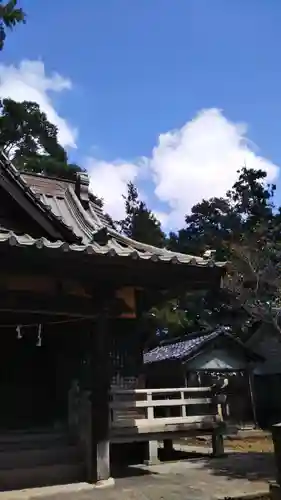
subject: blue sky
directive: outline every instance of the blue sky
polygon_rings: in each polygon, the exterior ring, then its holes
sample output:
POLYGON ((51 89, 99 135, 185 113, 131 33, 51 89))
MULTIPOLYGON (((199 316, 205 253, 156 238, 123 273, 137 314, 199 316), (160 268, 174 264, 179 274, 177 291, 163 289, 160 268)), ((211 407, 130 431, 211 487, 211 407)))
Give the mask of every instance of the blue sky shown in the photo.
POLYGON ((25 99, 37 100, 60 131, 60 140, 68 149, 70 159, 79 162, 90 170, 92 190, 105 197, 107 209, 116 217, 122 215, 123 207, 122 196, 128 180, 136 182, 148 205, 156 211, 166 228, 179 227, 192 204, 204 197, 223 194, 235 178, 235 172, 244 162, 248 167, 266 168, 270 179, 277 180, 281 163, 281 55, 281 1, 276 0, 85 0, 80 3, 73 0, 21 0, 20 4, 28 14, 28 22, 9 36, 0 60, 0 95, 20 100, 25 99))

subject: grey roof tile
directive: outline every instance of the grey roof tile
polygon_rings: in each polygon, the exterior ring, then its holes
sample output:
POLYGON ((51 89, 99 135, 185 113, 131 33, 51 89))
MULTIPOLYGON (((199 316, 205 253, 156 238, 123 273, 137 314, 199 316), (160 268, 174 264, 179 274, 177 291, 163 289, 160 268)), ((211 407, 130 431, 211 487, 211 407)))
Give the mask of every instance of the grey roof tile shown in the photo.
POLYGON ((143 354, 143 360, 145 364, 149 364, 157 362, 177 360, 182 361, 187 361, 195 355, 198 351, 208 343, 217 338, 223 336, 236 344, 241 349, 243 349, 248 357, 256 361, 264 361, 263 357, 247 347, 238 337, 233 334, 230 327, 222 325, 212 331, 195 333, 179 341, 163 343, 143 354))
MULTIPOLYGON (((215 262, 211 259, 168 251, 164 248, 159 248, 133 240, 116 231, 108 222, 101 209, 90 200, 87 211, 82 205, 75 192, 73 182, 33 174, 21 174, 4 155, 0 152, 0 160, 3 166, 16 180, 43 212, 54 218, 56 222, 69 231, 77 241, 77 245, 71 243, 68 249, 75 251, 86 251, 104 255, 112 255, 115 251, 118 256, 129 256, 136 259, 167 262, 175 264, 187 264, 191 266, 207 267, 212 266, 224 267, 225 263, 215 262), (94 242, 94 237, 97 232, 106 227, 108 241, 104 246, 94 242)), ((57 248, 66 247, 66 243, 61 241, 53 242, 44 239, 36 240, 26 235, 20 236, 10 233, 1 233, 0 242, 10 243, 22 246, 32 245, 49 248, 57 248)))
MULTIPOLYGON (((11 231, 1 230, 0 233, 0 244, 7 244, 11 246, 28 247, 34 247, 38 249, 60 249, 64 251, 76 252, 108 256, 131 257, 132 259, 149 260, 153 260, 154 255, 151 252, 139 251, 132 247, 123 247, 117 243, 114 239, 111 240, 105 245, 98 244, 97 242, 81 244, 70 244, 64 241, 56 240, 58 241, 50 241, 44 237, 40 238, 34 238, 27 234, 19 235, 11 231)), ((172 253, 170 259, 167 254, 158 255, 158 261, 173 263, 172 253)), ((204 261, 200 261, 197 265, 208 265, 208 262, 204 261)), ((184 264, 188 264, 188 256, 185 256, 184 264)))
POLYGON ((151 363, 170 360, 182 360, 187 357, 193 354, 207 342, 217 337, 222 333, 219 329, 218 331, 210 332, 206 334, 202 334, 188 338, 179 342, 161 345, 160 345, 149 351, 144 354, 144 363, 151 363))
MULTIPOLYGON (((70 231, 70 227, 64 220, 60 220, 57 216, 48 205, 46 205, 36 191, 29 184, 26 179, 18 170, 0 149, 0 163, 5 170, 9 175, 18 185, 26 194, 38 207, 38 209, 42 211, 46 215, 52 218, 68 231, 70 231)), ((72 234, 75 236, 75 233, 72 234)))

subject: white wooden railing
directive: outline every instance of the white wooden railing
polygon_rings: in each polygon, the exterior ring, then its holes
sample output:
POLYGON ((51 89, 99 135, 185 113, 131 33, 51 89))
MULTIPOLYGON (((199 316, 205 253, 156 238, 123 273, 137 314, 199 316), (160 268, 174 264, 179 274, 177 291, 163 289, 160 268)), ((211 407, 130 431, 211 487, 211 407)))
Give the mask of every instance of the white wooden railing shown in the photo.
POLYGON ((165 432, 170 429, 177 430, 178 428, 189 427, 199 428, 204 425, 210 427, 218 422, 222 421, 221 406, 211 387, 186 387, 182 388, 150 389, 115 390, 111 392, 111 400, 110 404, 111 412, 111 429, 130 428, 138 428, 140 432, 148 432, 148 428, 165 432))

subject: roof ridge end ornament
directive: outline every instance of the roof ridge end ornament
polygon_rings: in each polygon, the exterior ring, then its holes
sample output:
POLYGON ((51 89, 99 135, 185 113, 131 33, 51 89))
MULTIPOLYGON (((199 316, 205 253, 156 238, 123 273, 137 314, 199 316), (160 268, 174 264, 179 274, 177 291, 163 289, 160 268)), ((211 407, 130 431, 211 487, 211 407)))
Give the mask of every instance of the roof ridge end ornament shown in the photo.
POLYGON ((216 250, 212 249, 207 249, 203 254, 203 259, 213 261, 215 261, 216 254, 216 250))
POLYGON ((83 207, 83 208, 87 209, 89 205, 89 186, 90 182, 89 177, 87 172, 77 172, 76 177, 75 188, 75 192, 81 203, 83 207))

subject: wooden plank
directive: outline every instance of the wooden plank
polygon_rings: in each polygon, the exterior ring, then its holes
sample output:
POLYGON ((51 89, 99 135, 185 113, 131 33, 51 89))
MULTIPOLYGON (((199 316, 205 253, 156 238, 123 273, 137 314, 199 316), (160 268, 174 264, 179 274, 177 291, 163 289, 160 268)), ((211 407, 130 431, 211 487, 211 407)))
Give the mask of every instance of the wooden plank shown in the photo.
POLYGON ((147 394, 147 402, 145 403, 148 403, 147 418, 149 420, 153 420, 154 418, 154 409, 152 405, 152 394, 153 393, 149 392, 147 394))
POLYGON ((119 443, 142 442, 150 440, 165 441, 163 440, 167 439, 177 440, 183 437, 198 436, 199 433, 204 435, 209 434, 211 435, 218 426, 219 425, 215 423, 208 426, 199 424, 201 425, 195 427, 185 426, 183 430, 182 428, 173 430, 174 429, 169 428, 162 432, 158 432, 154 429, 151 433, 143 432, 135 432, 135 428, 123 429, 115 429, 111 430, 110 439, 111 443, 119 443))
POLYGON ((181 388, 172 388, 150 389, 115 389, 111 391, 112 396, 117 395, 125 395, 136 394, 134 395, 143 394, 169 394, 173 394, 179 392, 189 393, 212 392, 212 388, 210 387, 187 387, 189 388, 183 387, 179 387, 181 388))
POLYGON ((130 419, 123 421, 112 422, 111 426, 112 428, 125 426, 129 427, 146 428, 151 428, 154 426, 165 429, 168 425, 191 425, 201 423, 208 421, 217 422, 221 420, 215 415, 205 415, 203 416, 199 416, 177 417, 168 417, 148 419, 130 419))
MULTIPOLYGON (((0 289, 0 311, 6 312, 31 313, 59 316, 77 317, 93 319, 99 317, 102 306, 103 296, 101 293, 98 300, 91 298, 78 297, 70 295, 63 295, 58 292, 57 294, 37 293, 25 291, 12 291, 0 289)), ((110 305, 109 315, 113 317, 122 310, 122 304, 115 300, 110 305)))
POLYGON ((57 290, 57 284, 54 278, 51 278, 47 276, 40 276, 18 275, 11 275, 5 276, 1 275, 1 283, 5 280, 5 284, 8 290, 20 291, 28 291, 42 293, 46 293, 55 294, 57 290))
POLYGON ((139 421, 139 425, 142 426, 154 424, 154 422, 159 425, 180 424, 191 424, 200 422, 204 422, 207 418, 207 420, 217 420, 215 415, 201 415, 197 416, 177 417, 164 417, 153 419, 153 422, 148 419, 139 421))
POLYGON ((148 434, 159 434, 159 440, 163 439, 161 435, 174 432, 178 433, 178 437, 182 432, 183 436, 186 432, 194 432, 204 430, 207 433, 211 433, 213 429, 217 428, 221 424, 215 420, 206 419, 205 421, 189 423, 188 422, 184 423, 165 424, 157 424, 157 419, 155 424, 152 424, 144 426, 129 426, 125 427, 121 426, 118 426, 111 428, 111 436, 120 436, 122 435, 125 439, 125 436, 135 436, 142 435, 146 436, 146 440, 148 440, 148 434))
MULTIPOLYGON (((181 410, 182 414, 181 415, 182 417, 186 417, 187 416, 186 411, 186 406, 187 405, 183 404, 181 410)), ((186 399, 184 397, 184 391, 181 391, 181 398, 182 400, 186 399)))
POLYGON ((206 404, 210 404, 213 402, 212 398, 197 398, 191 399, 164 400, 153 400, 149 402, 147 401, 114 401, 110 403, 110 409, 120 409, 141 408, 158 407, 181 406, 197 405, 206 404))

